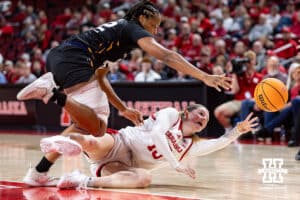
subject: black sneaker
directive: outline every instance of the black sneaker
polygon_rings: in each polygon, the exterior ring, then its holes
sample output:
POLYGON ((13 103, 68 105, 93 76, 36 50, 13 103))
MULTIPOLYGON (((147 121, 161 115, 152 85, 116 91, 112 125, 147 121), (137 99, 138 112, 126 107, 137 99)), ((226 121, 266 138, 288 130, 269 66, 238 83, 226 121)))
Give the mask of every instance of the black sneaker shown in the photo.
POLYGON ((300 149, 299 151, 296 155, 295 158, 296 160, 300 160, 300 149))
POLYGON ((256 137, 258 141, 264 141, 266 137, 270 135, 267 129, 266 128, 263 128, 259 129, 259 130, 255 132, 256 137))
POLYGON ((295 140, 289 140, 288 145, 286 146, 291 147, 295 147, 299 146, 299 142, 298 144, 295 140))

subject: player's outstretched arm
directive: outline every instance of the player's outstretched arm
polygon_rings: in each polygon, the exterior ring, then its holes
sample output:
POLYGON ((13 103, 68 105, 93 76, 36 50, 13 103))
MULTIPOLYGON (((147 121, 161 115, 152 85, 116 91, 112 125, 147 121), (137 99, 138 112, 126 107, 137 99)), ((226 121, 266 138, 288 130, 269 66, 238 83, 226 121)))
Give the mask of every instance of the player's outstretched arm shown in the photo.
POLYGON ((231 78, 229 77, 225 77, 225 74, 221 75, 210 75, 200 70, 194 66, 182 57, 181 55, 174 51, 169 50, 165 48, 157 42, 156 42, 154 38, 150 37, 146 37, 138 40, 138 43, 141 48, 149 54, 162 61, 169 66, 173 68, 178 71, 180 71, 197 79, 202 81, 207 85, 215 88, 219 91, 221 91, 221 88, 228 89, 232 88, 231 87, 231 78))
POLYGON ((106 73, 107 74, 109 70, 106 66, 105 68, 98 68, 95 72, 95 74, 101 88, 106 94, 110 103, 116 108, 120 111, 121 115, 122 115, 126 118, 131 121, 136 125, 141 125, 143 122, 143 118, 141 113, 137 110, 126 107, 121 100, 114 91, 111 85, 106 77, 106 73))
POLYGON ((238 124, 233 130, 226 134, 216 139, 211 139, 203 141, 195 142, 197 143, 193 144, 189 152, 188 153, 189 156, 201 156, 209 154, 224 148, 234 141, 240 136, 245 133, 252 131, 256 130, 255 129, 258 125, 258 119, 257 117, 251 118, 253 114, 254 113, 250 113, 245 120, 239 123, 238 124))

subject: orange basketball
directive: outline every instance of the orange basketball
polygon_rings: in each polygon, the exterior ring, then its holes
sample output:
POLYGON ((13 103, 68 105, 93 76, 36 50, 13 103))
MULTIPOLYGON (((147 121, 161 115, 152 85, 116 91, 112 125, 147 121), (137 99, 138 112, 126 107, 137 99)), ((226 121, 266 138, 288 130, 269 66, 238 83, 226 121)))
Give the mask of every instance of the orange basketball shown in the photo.
POLYGON ((265 111, 270 112, 275 112, 282 109, 287 102, 288 100, 288 91, 286 87, 283 82, 278 79, 274 78, 268 78, 263 80, 257 85, 255 89, 254 94, 255 101, 259 108, 265 111))

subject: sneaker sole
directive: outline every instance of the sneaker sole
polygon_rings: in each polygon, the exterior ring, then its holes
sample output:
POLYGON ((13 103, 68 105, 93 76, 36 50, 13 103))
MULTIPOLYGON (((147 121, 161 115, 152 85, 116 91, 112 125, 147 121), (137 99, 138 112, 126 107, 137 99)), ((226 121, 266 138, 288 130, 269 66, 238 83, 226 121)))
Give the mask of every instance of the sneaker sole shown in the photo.
POLYGON ((46 153, 55 152, 68 156, 75 156, 80 154, 82 150, 81 145, 76 142, 69 139, 60 138, 53 141, 47 138, 41 140, 40 145, 42 152, 46 153))
MULTIPOLYGON (((35 81, 28 85, 20 91, 17 95, 17 99, 20 100, 37 99, 41 99, 42 101, 44 97, 43 96, 47 95, 47 89, 40 86, 39 83, 43 81, 44 80, 48 81, 49 80, 53 80, 52 74, 51 73, 47 73, 35 81), (36 94, 37 90, 36 91, 37 87, 39 89, 43 89, 45 90, 44 95, 33 95, 36 94)), ((44 101, 45 103, 45 100, 44 101)))

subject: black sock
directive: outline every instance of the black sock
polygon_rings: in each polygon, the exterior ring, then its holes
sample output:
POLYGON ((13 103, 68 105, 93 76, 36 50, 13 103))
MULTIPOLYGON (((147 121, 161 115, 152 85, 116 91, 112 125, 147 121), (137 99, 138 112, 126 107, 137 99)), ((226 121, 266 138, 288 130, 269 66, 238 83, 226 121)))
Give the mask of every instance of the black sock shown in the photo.
POLYGON ((53 163, 52 163, 44 156, 37 166, 36 165, 36 170, 39 172, 45 172, 49 171, 49 170, 53 163))
POLYGON ((59 91, 59 90, 55 88, 52 90, 54 94, 53 95, 50 100, 51 101, 55 102, 57 104, 62 107, 64 107, 66 103, 67 96, 64 94, 60 92, 59 91))

